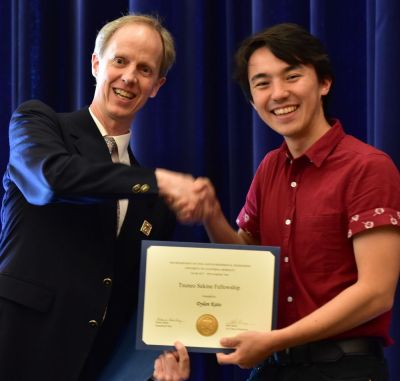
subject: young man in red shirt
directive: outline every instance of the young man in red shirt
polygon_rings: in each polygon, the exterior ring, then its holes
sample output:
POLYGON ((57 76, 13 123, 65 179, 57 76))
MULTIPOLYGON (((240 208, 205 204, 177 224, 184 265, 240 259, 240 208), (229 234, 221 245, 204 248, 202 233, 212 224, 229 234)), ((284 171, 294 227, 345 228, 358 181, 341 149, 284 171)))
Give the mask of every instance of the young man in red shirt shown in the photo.
MULTIPOLYGON (((190 217, 202 220, 213 242, 280 246, 281 254, 277 329, 267 332, 245 332, 233 337, 221 339, 221 344, 234 350, 231 354, 216 354, 219 364, 235 364, 244 368, 255 367, 250 380, 294 380, 299 381, 328 380, 389 380, 382 347, 392 343, 389 333, 392 306, 400 270, 400 179, 398 170, 386 154, 346 134, 339 121, 328 119, 324 112, 324 101, 330 90, 333 79, 329 59, 319 40, 297 25, 280 24, 249 37, 243 42, 236 55, 237 80, 262 120, 285 139, 282 146, 266 155, 256 173, 237 221, 240 230, 234 231, 223 215, 210 184, 208 201, 203 204, 202 215, 190 217)), ((177 353, 162 355, 156 362, 154 377, 162 381, 167 373, 175 380, 187 377, 189 366, 186 350, 179 345, 177 353)))

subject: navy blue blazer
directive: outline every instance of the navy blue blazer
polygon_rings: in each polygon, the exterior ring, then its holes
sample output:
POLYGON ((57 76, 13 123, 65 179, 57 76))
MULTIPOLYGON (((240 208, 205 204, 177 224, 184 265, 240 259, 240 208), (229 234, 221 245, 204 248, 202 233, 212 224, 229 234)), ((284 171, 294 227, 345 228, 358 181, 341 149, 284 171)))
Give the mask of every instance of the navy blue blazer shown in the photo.
POLYGON ((171 237, 175 224, 175 218, 159 196, 154 170, 140 167, 131 153, 132 166, 112 163, 107 147, 87 108, 71 113, 58 114, 41 102, 33 100, 21 105, 12 116, 10 126, 10 159, 3 181, 5 192, 1 215, 3 228, 0 239, 0 380, 19 380, 68 381, 77 380, 88 358, 100 369, 113 350, 119 333, 128 323, 136 306, 140 244, 143 239, 167 240, 171 237), (117 198, 129 198, 129 206, 120 234, 116 239, 116 202, 117 198), (145 219, 151 226, 150 234, 146 235, 141 228, 145 219))

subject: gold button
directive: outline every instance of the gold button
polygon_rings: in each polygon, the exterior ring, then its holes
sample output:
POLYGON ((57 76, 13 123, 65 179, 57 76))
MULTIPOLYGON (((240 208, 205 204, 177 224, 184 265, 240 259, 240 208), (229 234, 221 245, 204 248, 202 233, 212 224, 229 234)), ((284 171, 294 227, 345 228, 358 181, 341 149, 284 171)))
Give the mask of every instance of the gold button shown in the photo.
POLYGON ((140 184, 136 184, 132 187, 132 191, 135 193, 139 193, 141 189, 141 185, 140 184))
POLYGON ((89 323, 90 326, 94 328, 98 327, 98 322, 95 320, 90 320, 89 323))
POLYGON ((103 284, 106 286, 111 286, 112 284, 112 279, 110 278, 107 278, 103 279, 103 284))
POLYGON ((147 184, 143 184, 140 188, 140 192, 143 193, 149 192, 148 191, 150 188, 151 187, 147 184))

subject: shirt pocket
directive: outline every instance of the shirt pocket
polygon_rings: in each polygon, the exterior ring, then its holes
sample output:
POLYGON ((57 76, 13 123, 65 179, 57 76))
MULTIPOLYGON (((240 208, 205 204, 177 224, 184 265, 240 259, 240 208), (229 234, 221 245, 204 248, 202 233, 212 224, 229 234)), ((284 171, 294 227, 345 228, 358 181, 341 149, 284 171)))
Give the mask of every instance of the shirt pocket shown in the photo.
POLYGON ((296 232, 297 238, 295 252, 296 250, 296 261, 302 268, 303 272, 321 272, 326 273, 334 271, 339 271, 343 266, 347 266, 354 261, 354 257, 348 260, 352 253, 352 243, 347 237, 347 229, 346 218, 340 214, 328 214, 330 215, 304 216, 296 222, 296 232))

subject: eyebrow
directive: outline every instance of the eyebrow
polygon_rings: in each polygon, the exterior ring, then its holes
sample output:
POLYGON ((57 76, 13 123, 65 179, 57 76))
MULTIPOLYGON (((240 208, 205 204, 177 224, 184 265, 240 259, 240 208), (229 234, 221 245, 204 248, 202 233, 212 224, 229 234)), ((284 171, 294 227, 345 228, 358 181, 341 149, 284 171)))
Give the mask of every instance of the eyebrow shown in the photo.
MULTIPOLYGON (((271 75, 266 73, 257 73, 259 74, 255 74, 250 80, 251 83, 255 82, 256 80, 261 79, 271 78, 271 75)), ((289 65, 282 70, 282 73, 285 74, 293 70, 297 70, 297 69, 301 68, 302 65, 300 64, 296 64, 294 65, 289 65)))

